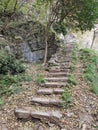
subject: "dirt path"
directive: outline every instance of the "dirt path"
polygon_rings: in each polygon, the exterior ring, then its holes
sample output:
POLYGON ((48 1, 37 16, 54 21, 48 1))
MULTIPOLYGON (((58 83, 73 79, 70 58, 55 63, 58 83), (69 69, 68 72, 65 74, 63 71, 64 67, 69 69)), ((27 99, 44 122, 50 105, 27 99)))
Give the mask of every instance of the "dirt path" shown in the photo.
MULTIPOLYGON (((65 117, 67 125, 66 130, 97 130, 98 128, 98 127, 95 126, 98 126, 98 96, 97 96, 91 92, 90 93, 90 89, 87 83, 84 82, 82 77, 83 75, 83 68, 82 64, 78 58, 78 63, 76 67, 75 73, 75 77, 77 81, 77 86, 73 86, 72 90, 72 94, 74 105, 74 107, 70 108, 67 110, 65 110, 66 114, 66 117, 65 117)), ((78 55, 79 57, 79 54, 78 55)))

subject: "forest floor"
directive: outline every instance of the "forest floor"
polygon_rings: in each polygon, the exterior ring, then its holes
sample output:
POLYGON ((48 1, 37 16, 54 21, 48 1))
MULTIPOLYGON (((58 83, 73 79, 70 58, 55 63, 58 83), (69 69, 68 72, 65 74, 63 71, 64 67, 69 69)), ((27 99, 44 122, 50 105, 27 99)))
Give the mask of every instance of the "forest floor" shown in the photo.
MULTIPOLYGON (((78 63, 74 72, 77 83, 77 85, 72 87, 71 89, 72 95, 72 100, 73 104, 71 107, 65 108, 60 108, 63 113, 64 117, 62 120, 64 128, 63 130, 97 130, 98 128, 98 96, 91 92, 89 86, 86 82, 84 82, 82 77, 83 73, 83 66, 82 62, 81 62, 78 57, 78 63)), ((28 82, 25 82, 21 83, 24 89, 24 91, 23 91, 18 94, 14 94, 9 97, 4 96, 3 98, 5 102, 5 104, 1 107, 0 114, 0 125, 4 124, 7 125, 8 129, 9 130, 50 130, 60 130, 54 125, 52 128, 48 129, 46 124, 44 124, 41 122, 33 120, 31 121, 27 121, 17 120, 14 114, 14 109, 17 107, 21 108, 26 107, 31 107, 30 100, 30 99, 36 95, 36 91, 37 91, 39 87, 36 83, 36 81, 37 75, 41 74, 45 76, 47 73, 43 67, 41 67, 41 65, 32 64, 30 65, 26 65, 28 66, 27 73, 31 74, 32 78, 32 81, 28 82), (43 126, 43 129, 38 129, 40 124, 41 125, 43 126)), ((32 110, 33 109, 41 110, 39 106, 32 106, 32 110)))

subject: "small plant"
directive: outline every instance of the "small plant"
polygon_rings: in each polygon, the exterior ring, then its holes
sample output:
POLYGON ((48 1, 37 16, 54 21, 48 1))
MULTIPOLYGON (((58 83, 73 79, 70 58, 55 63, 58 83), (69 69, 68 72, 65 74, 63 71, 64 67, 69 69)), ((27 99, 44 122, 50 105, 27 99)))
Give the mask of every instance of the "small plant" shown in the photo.
POLYGON ((77 63, 77 58, 76 51, 77 53, 77 48, 74 48, 72 52, 72 56, 71 56, 72 58, 72 62, 75 66, 77 63))
POLYGON ((73 74, 70 74, 68 80, 68 84, 69 82, 70 86, 75 85, 77 85, 77 80, 76 82, 75 78, 73 74))
POLYGON ((1 98, 0 101, 0 106, 4 105, 4 102, 1 98))
POLYGON ((70 70, 71 74, 75 69, 76 67, 72 62, 70 66, 70 70))
POLYGON ((63 106, 66 107, 67 107, 72 103, 71 92, 69 88, 65 88, 65 90, 62 95, 63 102, 63 106))
POLYGON ((23 87, 16 84, 12 84, 14 85, 10 86, 9 91, 7 94, 7 96, 9 96, 15 93, 18 94, 23 91, 24 91, 24 88, 23 87))
POLYGON ((37 84, 45 83, 45 79, 44 79, 43 75, 38 75, 36 80, 37 84))
POLYGON ((22 77, 20 77, 24 80, 22 81, 28 82, 32 81, 32 77, 29 75, 25 75, 22 77))

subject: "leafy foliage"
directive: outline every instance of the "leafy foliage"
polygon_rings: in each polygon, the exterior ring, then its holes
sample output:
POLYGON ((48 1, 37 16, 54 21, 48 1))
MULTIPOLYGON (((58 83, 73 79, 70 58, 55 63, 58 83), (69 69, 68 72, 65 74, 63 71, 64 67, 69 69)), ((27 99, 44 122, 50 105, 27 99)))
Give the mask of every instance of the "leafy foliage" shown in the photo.
POLYGON ((96 20, 97 18, 98 20, 98 1, 96 0, 82 0, 82 3, 81 1, 82 4, 80 4, 79 8, 80 8, 80 12, 77 12, 78 23, 78 27, 82 30, 92 29, 91 28, 93 27, 94 23, 96 20), (82 5, 82 8, 80 6, 82 5))
POLYGON ((23 7, 28 3, 30 3, 25 0, 1 0, 0 3, 0 15, 4 16, 2 15, 11 17, 13 14, 18 13, 20 12, 22 7, 23 7))
POLYGON ((21 64, 22 63, 16 60, 14 55, 10 54, 7 53, 1 50, 0 51, 0 74, 9 74, 7 73, 11 74, 15 74, 24 72, 25 70, 24 66, 21 64))
POLYGON ((54 30, 58 33, 63 33, 65 36, 67 32, 66 30, 67 30, 65 25, 62 21, 62 23, 57 23, 53 26, 54 30))
POLYGON ((72 62, 75 66, 77 63, 78 62, 76 53, 78 49, 77 48, 76 46, 72 51, 72 62))
POLYGON ((18 79, 14 76, 8 75, 2 76, 4 75, 0 76, 0 97, 2 97, 4 95, 10 96, 11 94, 15 93, 15 91, 20 89, 18 82, 18 79), (16 85, 17 83, 17 87, 16 85))
POLYGON ((47 2, 48 6, 46 10, 47 14, 46 15, 46 22, 45 41, 46 45, 45 48, 44 65, 46 64, 48 51, 48 42, 49 30, 50 30, 52 25, 56 23, 60 26, 57 27, 60 27, 58 31, 63 32, 61 33, 65 33, 66 31, 64 32, 64 26, 62 26, 62 23, 64 23, 67 29, 68 28, 75 28, 77 30, 81 30, 82 32, 87 30, 91 30, 94 26, 95 23, 98 18, 98 0, 46 0, 48 1, 42 0, 38 0, 38 2, 43 3, 39 5, 41 5, 47 2))
POLYGON ((74 27, 83 31, 84 30, 89 30, 93 27, 95 22, 98 18, 98 1, 96 0, 46 0, 48 1, 44 0, 38 0, 38 3, 43 3, 41 4, 47 3, 49 6, 50 7, 46 9, 49 11, 47 11, 49 16, 48 17, 48 22, 56 23, 60 23, 60 25, 63 21, 65 23, 66 27, 74 27))
POLYGON ((72 101, 71 92, 69 88, 65 88, 65 89, 62 95, 63 103, 63 107, 66 108, 71 105, 72 101))
POLYGON ((10 96, 10 95, 15 93, 19 93, 25 89, 21 86, 21 82, 30 82, 32 80, 30 75, 24 74, 18 74, 16 75, 0 75, 0 98, 4 95, 10 96))
POLYGON ((81 54, 80 59, 83 60, 84 66, 84 74, 83 78, 84 78, 86 82, 88 82, 90 86, 90 90, 95 93, 98 94, 98 55, 93 51, 95 50, 89 49, 82 49, 80 50, 81 54))
POLYGON ((13 14, 11 13, 14 13, 19 10, 17 9, 18 5, 18 1, 16 0, 1 0, 0 3, 0 15, 4 16, 3 15, 9 16, 13 14))

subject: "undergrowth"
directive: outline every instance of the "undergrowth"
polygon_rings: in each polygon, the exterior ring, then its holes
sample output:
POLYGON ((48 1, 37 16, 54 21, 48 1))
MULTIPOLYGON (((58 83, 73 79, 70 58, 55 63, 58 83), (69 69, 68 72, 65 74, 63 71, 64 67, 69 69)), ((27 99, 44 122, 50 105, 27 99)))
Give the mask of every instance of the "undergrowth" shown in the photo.
POLYGON ((78 49, 76 46, 72 51, 72 62, 75 66, 76 65, 78 61, 77 58, 77 53, 76 53, 78 49))
POLYGON ((20 74, 16 75, 0 75, 0 97, 1 99, 3 95, 10 96, 11 94, 18 93, 22 91, 23 91, 23 87, 21 86, 21 82, 25 82, 23 81, 27 82, 28 80, 28 82, 32 80, 30 76, 28 75, 23 74, 20 74))
POLYGON ((74 76, 74 74, 69 74, 68 83, 71 85, 69 86, 77 85, 77 82, 74 76))
POLYGON ((83 77, 85 81, 89 84, 90 88, 90 90, 98 95, 98 55, 94 50, 86 48, 87 49, 82 49, 80 50, 81 54, 80 58, 83 62, 84 66, 83 77))
POLYGON ((45 80, 43 75, 37 75, 36 82, 36 83, 40 85, 41 83, 45 83, 45 80))
POLYGON ((10 95, 15 93, 19 93, 24 90, 24 89, 21 84, 21 82, 28 81, 28 82, 32 80, 30 76, 29 75, 25 73, 25 69, 26 69, 22 63, 16 59, 14 55, 6 52, 4 49, 1 49, 0 52, 0 107, 3 103, 2 98, 5 96, 10 96, 10 95))
POLYGON ((14 55, 12 54, 7 53, 5 50, 0 50, 0 74, 5 74, 3 75, 10 74, 15 74, 22 73, 26 70, 25 69, 21 62, 17 60, 16 59, 14 55))
POLYGON ((76 55, 77 51, 77 48, 75 47, 72 51, 72 56, 71 54, 72 59, 70 69, 70 73, 68 79, 68 81, 65 89, 62 95, 63 103, 63 107, 65 108, 69 108, 67 107, 72 106, 72 99, 71 88, 73 85, 77 85, 77 82, 74 75, 74 71, 76 67, 77 61, 78 63, 77 57, 77 53, 76 55))
POLYGON ((72 96, 70 88, 66 87, 62 95, 63 104, 61 105, 65 108, 67 108, 72 105, 72 96))

